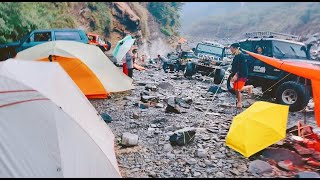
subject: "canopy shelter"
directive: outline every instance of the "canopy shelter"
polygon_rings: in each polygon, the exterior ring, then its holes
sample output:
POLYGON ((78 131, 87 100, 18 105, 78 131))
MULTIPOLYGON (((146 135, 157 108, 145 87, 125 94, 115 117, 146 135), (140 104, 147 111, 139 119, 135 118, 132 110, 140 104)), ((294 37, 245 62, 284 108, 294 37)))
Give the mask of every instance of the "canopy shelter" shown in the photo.
POLYGON ((261 101, 256 102, 243 112, 236 116, 234 118, 226 138, 226 145, 240 153, 246 157, 248 157, 279 141, 286 137, 286 130, 287 122, 288 118, 289 106, 282 105, 261 101))
POLYGON ((109 93, 113 93, 127 91, 133 89, 132 79, 124 75, 108 58, 98 47, 91 45, 73 41, 52 41, 50 42, 44 43, 27 49, 18 53, 16 56, 17 59, 21 59, 29 61, 33 61, 58 62, 64 69, 78 86, 85 95, 89 98, 106 98, 109 93))
POLYGON ((179 44, 183 44, 187 42, 187 40, 185 38, 181 37, 178 41, 179 44))
POLYGON ((120 175, 114 150, 114 136, 111 130, 99 115, 95 109, 73 81, 57 62, 52 63, 10 60, 0 62, 0 125, 1 129, 0 136, 0 177, 121 177, 120 175))
POLYGON ((320 128, 320 65, 319 65, 308 63, 301 61, 296 61, 288 59, 284 60, 279 59, 253 53, 249 51, 244 51, 247 53, 251 56, 268 64, 275 67, 275 68, 283 70, 288 72, 311 80, 312 90, 313 100, 315 105, 314 109, 315 117, 317 124, 320 128))

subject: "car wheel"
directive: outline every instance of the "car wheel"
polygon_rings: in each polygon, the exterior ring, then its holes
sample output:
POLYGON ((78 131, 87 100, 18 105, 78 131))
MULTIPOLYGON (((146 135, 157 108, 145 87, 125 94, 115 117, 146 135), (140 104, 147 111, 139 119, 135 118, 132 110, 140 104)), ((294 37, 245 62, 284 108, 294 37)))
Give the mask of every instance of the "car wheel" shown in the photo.
POLYGON ((184 72, 184 76, 187 77, 191 77, 195 74, 196 70, 196 68, 193 63, 189 63, 189 62, 185 65, 184 72))
POLYGON ((214 82, 215 84, 219 84, 223 81, 225 74, 225 70, 223 69, 218 69, 215 71, 214 78, 214 82))
POLYGON ((231 79, 234 75, 234 73, 231 73, 228 78, 227 81, 227 88, 230 93, 235 94, 235 91, 233 87, 233 83, 231 83, 231 79))
POLYGON ((102 51, 104 54, 106 51, 106 49, 102 46, 98 46, 102 51))
POLYGON ((304 88, 306 87, 302 84, 297 82, 291 81, 287 81, 280 85, 277 90, 276 95, 276 99, 277 103, 290 106, 289 109, 292 112, 294 112, 302 110, 306 107, 310 99, 310 93, 309 88, 304 88))

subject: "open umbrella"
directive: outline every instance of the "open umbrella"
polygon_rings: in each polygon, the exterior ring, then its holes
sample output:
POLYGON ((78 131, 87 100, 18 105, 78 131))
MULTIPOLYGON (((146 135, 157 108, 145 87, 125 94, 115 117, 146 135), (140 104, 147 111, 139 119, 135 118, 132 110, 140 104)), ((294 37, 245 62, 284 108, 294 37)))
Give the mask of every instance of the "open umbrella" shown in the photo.
POLYGON ((246 157, 250 157, 252 155, 277 142, 285 138, 286 134, 286 129, 288 117, 289 106, 260 101, 258 101, 251 106, 243 112, 235 117, 234 118, 226 138, 226 145, 240 153, 246 157))
POLYGON ((130 49, 134 43, 135 42, 135 38, 134 40, 130 35, 128 36, 127 36, 121 40, 119 41, 118 42, 113 52, 113 56, 116 58, 117 62, 121 62, 122 59, 125 55, 130 49))

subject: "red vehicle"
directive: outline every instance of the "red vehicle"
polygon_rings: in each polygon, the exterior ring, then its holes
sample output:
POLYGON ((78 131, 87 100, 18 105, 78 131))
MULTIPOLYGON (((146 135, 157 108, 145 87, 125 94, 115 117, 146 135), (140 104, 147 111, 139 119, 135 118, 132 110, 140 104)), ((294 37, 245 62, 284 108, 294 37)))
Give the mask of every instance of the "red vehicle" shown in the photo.
POLYGON ((108 40, 107 43, 103 40, 101 39, 99 35, 91 33, 87 33, 87 36, 89 40, 89 44, 92 44, 98 46, 103 52, 108 51, 111 49, 111 44, 108 40))

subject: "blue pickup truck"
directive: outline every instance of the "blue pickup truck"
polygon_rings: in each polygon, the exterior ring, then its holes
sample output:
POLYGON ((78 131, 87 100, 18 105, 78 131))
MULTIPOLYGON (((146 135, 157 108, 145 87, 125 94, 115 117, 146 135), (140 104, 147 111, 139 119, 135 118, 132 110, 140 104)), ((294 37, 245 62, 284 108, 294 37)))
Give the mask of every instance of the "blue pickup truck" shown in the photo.
POLYGON ((46 30, 35 30, 30 33, 26 35, 20 40, 16 42, 11 43, 3 44, 0 45, 0 61, 2 61, 13 57, 19 52, 26 49, 37 45, 43 43, 50 41, 63 40, 67 40, 76 41, 88 44, 90 43, 86 34, 83 30, 77 29, 48 29, 46 30))

